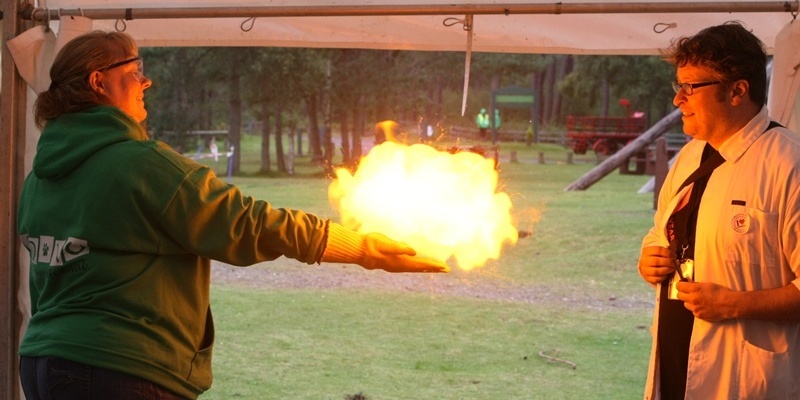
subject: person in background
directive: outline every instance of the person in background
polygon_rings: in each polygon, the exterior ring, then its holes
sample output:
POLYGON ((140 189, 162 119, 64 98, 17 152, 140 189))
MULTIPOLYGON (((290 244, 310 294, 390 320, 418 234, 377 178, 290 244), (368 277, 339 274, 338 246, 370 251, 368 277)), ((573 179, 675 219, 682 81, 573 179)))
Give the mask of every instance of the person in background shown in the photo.
POLYGON ((484 139, 487 137, 487 132, 491 125, 490 123, 489 116, 485 108, 481 108, 480 112, 476 117, 476 124, 479 130, 479 138, 484 139))
POLYGON ((661 55, 676 68, 674 104, 681 109, 684 133, 692 137, 679 154, 659 194, 654 226, 644 238, 638 268, 642 277, 657 289, 652 348, 644 399, 800 399, 800 215, 800 136, 770 121, 765 104, 767 86, 766 71, 767 59, 762 42, 738 22, 705 28, 694 36, 678 38, 661 55))
POLYGON ((31 174, 25 180, 19 204, 17 233, 31 256, 30 293, 32 316, 19 349, 21 382, 27 399, 95 398, 100 399, 194 399, 210 387, 214 325, 210 305, 210 258, 241 267, 285 256, 308 264, 348 263, 391 272, 448 272, 447 264, 416 257, 413 248, 377 233, 361 234, 299 210, 273 208, 270 203, 245 196, 238 188, 219 180, 209 168, 182 156, 163 143, 151 140, 140 124, 147 116, 143 92, 153 84, 143 73, 143 61, 132 38, 124 33, 94 31, 73 39, 59 52, 50 71, 51 87, 36 98, 35 119, 42 130, 31 174))
POLYGON ((493 140, 497 140, 499 136, 499 132, 501 125, 500 109, 494 109, 494 115, 492 119, 492 124, 493 130, 492 134, 493 136, 493 140))
POLYGON ((525 137, 526 145, 530 147, 534 140, 534 135, 535 131, 534 130, 533 121, 529 121, 529 124, 525 132, 525 137))
POLYGON ((380 122, 376 123, 374 130, 375 144, 379 145, 384 142, 388 141, 393 142, 397 142, 399 134, 399 125, 396 121, 390 120, 385 120, 380 122))
POLYGON ((210 150, 211 154, 214 159, 215 162, 218 162, 219 154, 219 150, 214 136, 212 136, 210 142, 210 150))

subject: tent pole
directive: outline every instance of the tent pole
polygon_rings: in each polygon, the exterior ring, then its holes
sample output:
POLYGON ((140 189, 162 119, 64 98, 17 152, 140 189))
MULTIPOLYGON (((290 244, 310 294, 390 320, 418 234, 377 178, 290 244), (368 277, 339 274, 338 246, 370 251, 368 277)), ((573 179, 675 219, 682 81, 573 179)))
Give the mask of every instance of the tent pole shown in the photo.
POLYGON ((462 99, 462 104, 461 115, 463 118, 466 109, 470 75, 472 51, 473 35, 473 15, 466 15, 464 20, 464 30, 467 31, 467 41, 465 55, 465 64, 464 83, 462 99))
POLYGON ((16 219, 17 201, 23 177, 25 137, 26 84, 17 72, 6 42, 15 37, 26 28, 18 14, 19 0, 3 0, 2 49, 2 79, 0 83, 0 92, 2 93, 0 119, 0 177, 0 226, 2 230, 0 244, 0 253, 2 257, 0 264, 0 293, 3 299, 0 305, 0 390, 0 398, 17 399, 21 397, 19 382, 17 351, 22 320, 18 298, 20 264, 18 258, 19 241, 16 231, 16 219))
POLYGON ((558 14, 659 13, 690 13, 781 12, 798 13, 798 1, 777 1, 767 2, 761 1, 733 2, 664 2, 604 3, 563 3, 559 2, 530 4, 454 4, 432 5, 306 6, 243 7, 127 8, 69 9, 53 10, 29 7, 22 10, 22 18, 39 21, 56 20, 61 16, 80 15, 94 20, 109 19, 129 20, 136 19, 197 18, 297 17, 330 16, 463 15, 558 14))

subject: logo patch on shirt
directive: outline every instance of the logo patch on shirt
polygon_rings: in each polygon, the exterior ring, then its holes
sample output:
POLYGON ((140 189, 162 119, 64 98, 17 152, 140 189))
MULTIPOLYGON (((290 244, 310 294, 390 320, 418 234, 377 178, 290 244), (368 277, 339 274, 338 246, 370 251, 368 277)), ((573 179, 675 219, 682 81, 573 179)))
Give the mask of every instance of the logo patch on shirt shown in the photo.
POLYGON ((87 241, 82 239, 70 237, 65 240, 59 240, 51 236, 43 235, 39 237, 29 237, 27 234, 19 235, 22 243, 29 251, 32 264, 48 264, 53 267, 61 266, 79 257, 89 254, 90 250, 87 241))
POLYGON ((739 213, 734 216, 731 222, 733 230, 738 233, 743 234, 748 233, 750 229, 751 224, 751 220, 749 215, 743 213, 739 213))

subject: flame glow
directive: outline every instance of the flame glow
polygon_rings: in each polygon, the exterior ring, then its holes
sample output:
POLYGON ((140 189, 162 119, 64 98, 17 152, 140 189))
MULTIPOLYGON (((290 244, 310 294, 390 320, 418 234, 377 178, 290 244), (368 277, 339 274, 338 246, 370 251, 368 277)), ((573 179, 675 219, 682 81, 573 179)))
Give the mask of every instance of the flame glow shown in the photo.
POLYGON ((445 261, 452 256, 460 268, 467 270, 483 265, 490 259, 498 259, 504 242, 517 243, 518 233, 512 222, 510 197, 502 192, 497 192, 498 174, 493 160, 471 152, 448 153, 423 144, 405 145, 393 142, 385 142, 374 148, 363 158, 354 176, 346 169, 336 169, 336 177, 329 189, 329 199, 332 205, 341 215, 343 225, 363 233, 380 232, 393 239, 403 241, 414 247, 419 256, 445 261))

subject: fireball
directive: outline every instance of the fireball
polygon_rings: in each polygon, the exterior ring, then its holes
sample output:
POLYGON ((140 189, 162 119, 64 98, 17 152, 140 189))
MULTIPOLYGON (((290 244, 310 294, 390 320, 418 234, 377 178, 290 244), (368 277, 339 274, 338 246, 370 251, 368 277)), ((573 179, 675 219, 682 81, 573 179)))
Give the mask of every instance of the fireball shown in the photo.
POLYGON ((516 244, 518 232, 512 223, 511 212, 512 205, 508 195, 497 190, 498 176, 494 161, 471 152, 448 153, 423 144, 406 145, 387 141, 375 147, 363 158, 354 175, 346 169, 336 169, 336 178, 329 187, 329 199, 333 207, 341 216, 343 225, 363 233, 380 232, 393 239, 403 241, 414 247, 419 256, 445 261, 452 257, 460 268, 468 270, 485 265, 489 259, 498 259, 504 243, 516 244))

